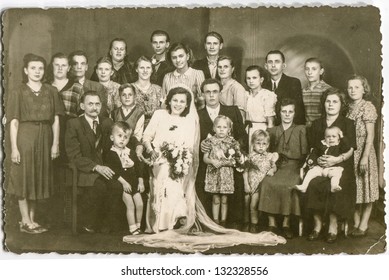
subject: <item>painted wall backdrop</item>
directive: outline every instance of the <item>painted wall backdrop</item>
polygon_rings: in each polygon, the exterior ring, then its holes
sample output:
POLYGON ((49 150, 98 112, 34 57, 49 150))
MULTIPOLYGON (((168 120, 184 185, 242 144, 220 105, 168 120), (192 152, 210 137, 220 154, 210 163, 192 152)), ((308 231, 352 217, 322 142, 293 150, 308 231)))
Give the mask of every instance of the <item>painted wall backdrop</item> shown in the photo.
MULTIPOLYGON (((285 53, 287 66, 286 73, 297 77, 306 85, 303 66, 306 59, 315 55, 323 60, 325 71, 324 80, 333 86, 345 90, 347 77, 354 73, 361 74, 368 79, 375 94, 374 103, 380 112, 382 96, 380 12, 376 7, 367 7, 349 7, 333 8, 329 7, 307 8, 243 8, 239 9, 225 8, 196 8, 192 9, 178 8, 131 9, 127 8, 103 9, 10 9, 3 14, 3 56, 4 73, 3 87, 5 92, 3 101, 22 80, 22 61, 24 54, 31 52, 41 55, 49 61, 51 56, 57 52, 69 53, 79 49, 86 51, 89 56, 89 68, 87 76, 91 75, 96 60, 107 53, 110 41, 116 37, 123 37, 127 40, 129 57, 133 61, 141 55, 151 55, 150 35, 154 29, 165 29, 170 35, 172 42, 180 41, 189 45, 193 50, 196 58, 201 58, 206 55, 203 46, 203 37, 209 31, 217 31, 224 37, 225 43, 222 53, 234 57, 239 80, 243 83, 244 68, 253 64, 263 65, 266 53, 273 49, 280 49, 285 53)), ((376 143, 379 155, 382 155, 382 121, 377 122, 377 132, 376 143)))

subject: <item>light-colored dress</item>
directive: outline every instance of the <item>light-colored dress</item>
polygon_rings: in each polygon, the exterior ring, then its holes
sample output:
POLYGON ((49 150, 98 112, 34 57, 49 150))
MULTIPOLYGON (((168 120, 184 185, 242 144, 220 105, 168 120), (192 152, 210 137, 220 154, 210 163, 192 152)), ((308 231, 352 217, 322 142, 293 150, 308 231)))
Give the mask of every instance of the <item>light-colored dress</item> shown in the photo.
POLYGON ((249 192, 252 193, 259 192, 259 186, 262 181, 265 177, 267 173, 272 167, 278 157, 278 153, 271 153, 267 152, 263 154, 259 154, 255 152, 251 152, 248 157, 247 163, 248 165, 248 177, 250 189, 249 192))
POLYGON ((369 154, 367 171, 362 175, 359 171, 359 164, 365 147, 367 134, 366 127, 366 123, 375 123, 377 118, 377 113, 375 107, 370 101, 362 100, 361 102, 355 105, 351 104, 347 116, 349 118, 355 122, 356 130, 356 140, 357 148, 354 152, 354 167, 356 179, 357 190, 356 203, 368 203, 376 201, 379 197, 378 170, 376 154, 373 144, 369 154))
POLYGON ((202 100, 201 85, 205 79, 203 71, 194 69, 190 67, 185 73, 181 74, 176 71, 171 72, 166 74, 163 80, 162 89, 162 98, 165 99, 170 90, 175 87, 179 84, 184 84, 190 89, 193 94, 195 103, 199 103, 196 100, 202 100))
POLYGON ((263 88, 254 95, 253 92, 246 92, 247 99, 246 112, 246 120, 251 122, 251 127, 248 128, 249 142, 249 151, 251 151, 251 139, 253 132, 259 129, 266 130, 267 128, 267 117, 275 117, 276 113, 275 111, 275 107, 277 100, 277 95, 273 92, 263 88))
MULTIPOLYGON (((215 168, 212 164, 208 164, 206 169, 205 186, 205 191, 216 194, 230 194, 234 193, 234 168, 229 166, 223 166, 219 168, 215 168)), ((215 136, 211 136, 205 140, 212 148, 209 155, 209 159, 227 160, 228 150, 238 146, 238 142, 231 136, 221 139, 215 136)))
POLYGON ((220 94, 220 103, 224 105, 231 106, 235 105, 239 108, 242 114, 243 120, 245 120, 246 102, 247 97, 246 96, 246 91, 245 89, 240 83, 233 79, 229 79, 224 85, 223 83, 223 88, 220 94))
POLYGON ((160 149, 164 142, 182 147, 187 147, 192 153, 195 141, 195 119, 190 116, 184 117, 170 115, 166 110, 156 110, 143 134, 143 142, 151 142, 156 152, 160 154, 159 158, 154 163, 152 169, 152 176, 150 182, 151 186, 149 203, 148 203, 146 216, 147 230, 150 232, 157 232, 173 228, 180 217, 188 217, 188 208, 186 196, 187 181, 192 174, 190 174, 178 180, 174 180, 169 177, 170 167, 169 163, 165 157, 161 154, 160 149))

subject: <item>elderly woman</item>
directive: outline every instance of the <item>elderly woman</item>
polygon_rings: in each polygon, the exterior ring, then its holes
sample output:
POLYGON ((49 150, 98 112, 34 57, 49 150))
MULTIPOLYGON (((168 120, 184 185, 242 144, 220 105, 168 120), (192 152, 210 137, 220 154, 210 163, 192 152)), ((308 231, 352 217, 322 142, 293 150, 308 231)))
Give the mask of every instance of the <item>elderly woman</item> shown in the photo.
POLYGON ((328 215, 329 219, 328 234, 325 240, 329 243, 336 242, 338 229, 338 219, 352 219, 355 208, 356 190, 355 176, 353 166, 354 162, 353 153, 356 146, 356 141, 355 126, 353 121, 345 117, 343 117, 341 113, 345 106, 345 95, 336 89, 331 88, 323 93, 322 100, 324 109, 321 111, 324 113, 323 117, 316 120, 312 123, 309 134, 309 139, 310 147, 319 147, 324 136, 325 129, 331 126, 335 126, 341 129, 345 138, 348 142, 351 148, 346 152, 337 157, 328 155, 321 156, 318 160, 318 164, 324 168, 336 165, 342 166, 344 170, 340 181, 341 191, 332 193, 329 179, 324 177, 319 177, 312 180, 308 187, 306 194, 306 207, 309 212, 313 213, 314 223, 314 228, 307 240, 313 241, 318 239, 323 226, 323 218, 328 215))
POLYGON ((281 124, 268 130, 270 135, 270 151, 279 153, 280 158, 278 162, 278 170, 273 177, 268 176, 262 181, 260 193, 259 210, 268 214, 269 231, 276 232, 277 230, 275 215, 283 215, 282 233, 287 238, 292 238, 293 234, 290 228, 290 215, 293 214, 299 216, 301 213, 297 193, 290 188, 301 180, 299 171, 301 166, 301 162, 307 153, 307 142, 305 126, 301 125, 295 125, 293 121, 295 114, 295 104, 293 99, 286 98, 281 100, 280 114, 281 118, 281 124))

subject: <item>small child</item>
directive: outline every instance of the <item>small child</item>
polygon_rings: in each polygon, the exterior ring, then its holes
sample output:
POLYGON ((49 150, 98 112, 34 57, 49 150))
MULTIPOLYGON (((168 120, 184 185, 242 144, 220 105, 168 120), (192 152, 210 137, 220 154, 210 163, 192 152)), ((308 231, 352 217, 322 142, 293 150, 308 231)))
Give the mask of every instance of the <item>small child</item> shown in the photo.
POLYGON ((327 177, 331 179, 331 192, 337 192, 343 189, 339 186, 340 179, 343 171, 343 167, 339 166, 333 166, 325 168, 319 166, 317 163, 318 158, 328 155, 333 156, 339 156, 343 153, 348 151, 350 148, 349 146, 343 138, 343 133, 340 128, 334 126, 330 126, 325 131, 325 138, 322 142, 322 146, 319 150, 314 148, 313 150, 308 158, 307 162, 309 169, 305 176, 303 181, 301 185, 296 185, 294 188, 304 193, 305 193, 311 180, 315 178, 320 176, 327 177))
POLYGON ((123 193, 122 198, 126 206, 126 214, 130 233, 136 235, 141 233, 140 229, 143 209, 143 201, 140 193, 143 193, 145 188, 142 176, 142 164, 138 159, 135 153, 127 147, 129 141, 132 133, 130 126, 125 122, 119 121, 114 123, 110 138, 113 142, 111 149, 106 153, 105 160, 105 164, 113 170, 115 174, 112 180, 116 180, 120 182, 123 188, 123 193))
POLYGON ((204 154, 204 163, 208 164, 206 171, 205 184, 205 191, 213 194, 212 205, 212 212, 214 221, 220 225, 225 226, 227 217, 227 194, 231 194, 234 193, 234 175, 235 155, 240 154, 239 143, 234 138, 230 136, 232 128, 232 121, 226 116, 219 115, 215 118, 213 127, 215 135, 207 138, 206 141, 213 147, 209 153, 204 154), (219 221, 219 212, 221 217, 219 221))
POLYGON ((259 129, 253 132, 251 140, 252 149, 245 164, 246 168, 243 174, 245 190, 245 203, 244 214, 245 224, 242 231, 249 231, 252 233, 258 232, 258 214, 259 190, 260 184, 265 177, 266 176, 273 176, 277 170, 276 163, 279 157, 278 153, 273 153, 267 152, 270 144, 270 135, 264 130, 259 129))

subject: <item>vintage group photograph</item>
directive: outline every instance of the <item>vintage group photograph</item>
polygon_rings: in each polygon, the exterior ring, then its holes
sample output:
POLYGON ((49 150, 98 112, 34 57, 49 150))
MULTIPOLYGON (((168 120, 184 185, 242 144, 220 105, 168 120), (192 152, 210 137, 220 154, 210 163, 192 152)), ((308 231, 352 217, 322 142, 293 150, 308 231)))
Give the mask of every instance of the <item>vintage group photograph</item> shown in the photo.
POLYGON ((177 253, 274 255, 279 254, 322 254, 375 255, 386 253, 386 243, 383 121, 381 12, 376 6, 321 7, 161 8, 12 8, 3 11, 2 18, 2 144, 3 250, 17 255, 25 253, 95 253, 112 254, 177 253))

